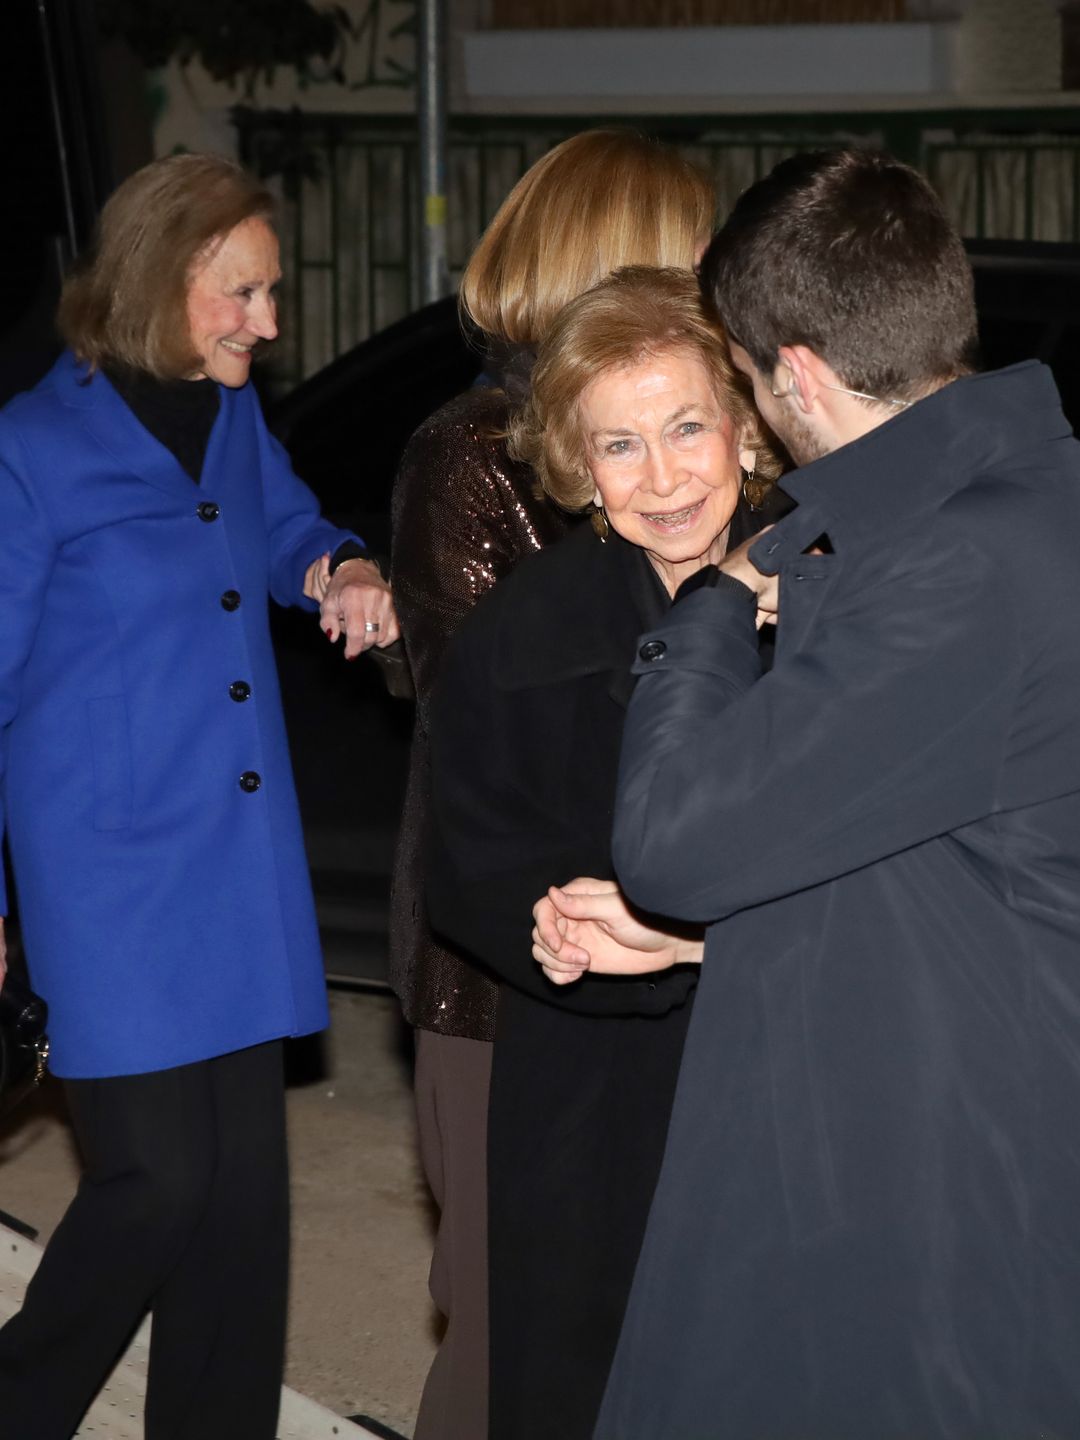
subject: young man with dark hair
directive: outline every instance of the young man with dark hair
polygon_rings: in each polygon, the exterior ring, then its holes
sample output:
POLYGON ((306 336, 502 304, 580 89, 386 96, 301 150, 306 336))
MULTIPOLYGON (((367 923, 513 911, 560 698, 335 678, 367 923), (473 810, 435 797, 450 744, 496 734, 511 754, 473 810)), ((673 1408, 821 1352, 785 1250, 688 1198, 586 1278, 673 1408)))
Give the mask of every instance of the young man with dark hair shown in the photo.
POLYGON ((613 853, 624 891, 645 910, 710 926, 665 1161, 597 1440, 1029 1440, 1080 1436, 1080 523, 1080 455, 1048 371, 1036 361, 977 375, 971 277, 960 245, 929 186, 910 169, 878 153, 838 152, 791 158, 744 196, 708 251, 702 272, 766 418, 802 467, 783 482, 798 506, 759 541, 726 557, 642 643, 624 747, 613 853), (762 675, 754 622, 779 616, 776 665, 762 675))

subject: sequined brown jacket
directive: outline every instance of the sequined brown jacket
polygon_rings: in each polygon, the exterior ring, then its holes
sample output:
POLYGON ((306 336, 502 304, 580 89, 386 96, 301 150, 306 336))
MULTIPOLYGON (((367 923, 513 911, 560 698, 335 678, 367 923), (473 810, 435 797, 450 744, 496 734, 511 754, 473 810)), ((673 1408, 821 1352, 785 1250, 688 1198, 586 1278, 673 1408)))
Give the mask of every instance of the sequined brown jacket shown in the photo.
POLYGON ((479 1040, 493 1039, 497 989, 494 981, 467 960, 433 938, 425 916, 422 869, 430 794, 428 724, 431 693, 446 643, 477 600, 510 571, 521 557, 562 536, 568 520, 538 493, 532 470, 510 459, 501 436, 509 404, 503 390, 478 386, 444 405, 417 430, 405 452, 393 494, 392 584, 416 691, 416 719, 407 788, 397 846, 391 902, 390 977, 407 1021, 418 1028, 479 1040))

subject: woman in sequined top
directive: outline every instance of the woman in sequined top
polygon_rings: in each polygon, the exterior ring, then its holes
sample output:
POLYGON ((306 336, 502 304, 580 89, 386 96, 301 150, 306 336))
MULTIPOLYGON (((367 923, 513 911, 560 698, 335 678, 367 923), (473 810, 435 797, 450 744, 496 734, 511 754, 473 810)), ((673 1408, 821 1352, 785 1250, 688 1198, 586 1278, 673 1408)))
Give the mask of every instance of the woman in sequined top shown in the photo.
POLYGON ((392 584, 417 695, 416 729, 395 867, 391 930, 391 979, 417 1039, 416 1085, 421 1147, 426 1174, 441 1213, 431 1274, 432 1296, 449 1323, 422 1396, 416 1440, 478 1440, 488 1433, 487 1132, 487 1107, 498 990, 493 976, 431 934, 423 902, 423 859, 429 808, 428 704, 445 645, 474 604, 523 558, 563 536, 569 522, 541 495, 531 468, 509 458, 504 437, 510 408, 526 399, 534 350, 561 308, 613 270, 632 263, 691 269, 711 231, 716 201, 710 180, 675 152, 630 132, 597 130, 580 134, 548 151, 517 183, 484 234, 464 274, 461 292, 462 317, 485 353, 484 373, 474 388, 443 407, 419 428, 406 450, 394 492, 392 584))

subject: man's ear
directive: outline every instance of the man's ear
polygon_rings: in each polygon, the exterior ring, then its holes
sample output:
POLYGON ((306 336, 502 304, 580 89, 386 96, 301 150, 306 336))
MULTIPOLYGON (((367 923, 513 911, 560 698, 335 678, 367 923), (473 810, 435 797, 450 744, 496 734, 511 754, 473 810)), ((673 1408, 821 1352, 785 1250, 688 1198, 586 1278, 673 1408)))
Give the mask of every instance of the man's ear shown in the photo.
POLYGON ((779 363, 786 367, 791 379, 789 394, 793 402, 805 413, 812 412, 821 390, 832 373, 830 368, 808 345, 779 346, 778 355, 779 363))

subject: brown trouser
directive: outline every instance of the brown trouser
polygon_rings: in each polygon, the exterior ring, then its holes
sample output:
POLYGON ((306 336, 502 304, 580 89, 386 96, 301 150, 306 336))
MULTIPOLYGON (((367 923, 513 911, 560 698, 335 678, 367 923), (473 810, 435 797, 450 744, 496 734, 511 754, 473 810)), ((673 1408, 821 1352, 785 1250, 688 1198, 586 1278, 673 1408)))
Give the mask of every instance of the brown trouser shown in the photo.
POLYGON ((488 1429, 488 1292, 486 1138, 492 1043, 417 1030, 415 1088, 422 1164, 440 1215, 429 1279, 430 1296, 447 1320, 446 1331, 427 1378, 414 1433, 416 1440, 486 1440, 488 1429))

